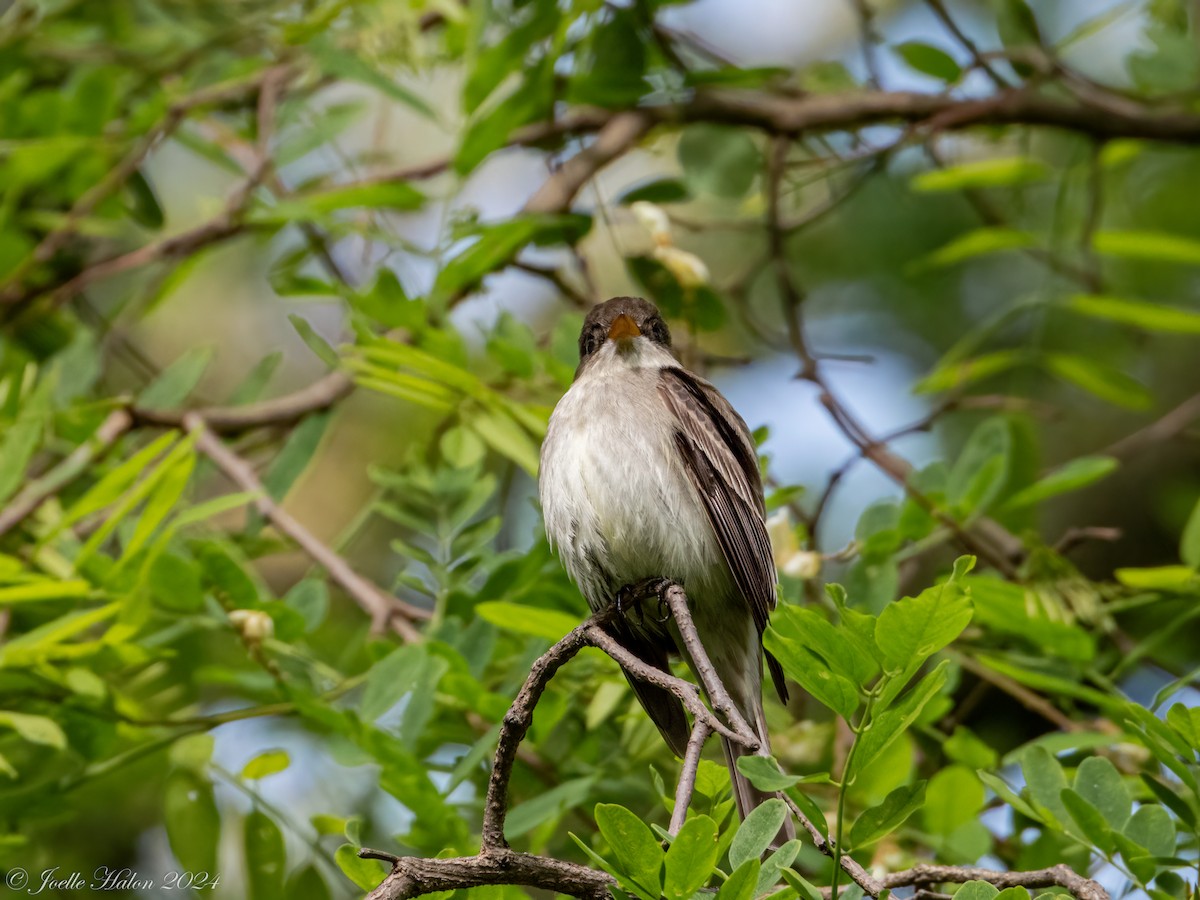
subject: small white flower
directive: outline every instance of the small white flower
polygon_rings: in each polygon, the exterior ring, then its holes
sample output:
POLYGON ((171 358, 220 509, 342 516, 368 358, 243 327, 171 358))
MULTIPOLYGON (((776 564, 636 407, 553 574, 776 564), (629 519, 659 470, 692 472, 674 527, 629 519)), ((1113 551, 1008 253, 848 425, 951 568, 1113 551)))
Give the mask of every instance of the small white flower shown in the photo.
POLYGON ((273 637, 274 629, 273 619, 265 612, 257 610, 236 609, 229 612, 228 616, 230 621, 248 643, 258 644, 269 638, 273 637))
POLYGON ((809 579, 817 577, 821 571, 822 559, 821 554, 810 551, 801 551, 792 555, 782 566, 782 571, 790 577, 802 579, 809 579))
POLYGON ((679 283, 685 288, 702 286, 708 283, 710 275, 706 265, 699 257, 694 254, 672 246, 665 246, 659 245, 654 252, 654 256, 664 267, 668 269, 679 283))
POLYGON ((658 206, 648 201, 635 201, 630 208, 636 218, 649 232, 657 245, 662 246, 671 244, 670 222, 666 213, 658 206))

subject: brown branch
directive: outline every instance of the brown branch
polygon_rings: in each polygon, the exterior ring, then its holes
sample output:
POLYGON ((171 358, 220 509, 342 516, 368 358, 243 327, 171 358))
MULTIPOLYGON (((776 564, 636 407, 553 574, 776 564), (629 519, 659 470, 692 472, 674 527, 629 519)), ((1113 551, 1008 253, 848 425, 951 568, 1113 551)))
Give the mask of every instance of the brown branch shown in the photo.
POLYGON ((444 859, 402 858, 372 850, 360 850, 359 855, 364 858, 380 859, 392 863, 393 870, 382 883, 368 895, 367 900, 403 900, 432 892, 488 885, 521 885, 593 900, 609 900, 611 887, 615 887, 615 880, 605 873, 571 862, 497 848, 482 852, 478 856, 444 859))
MULTIPOLYGON (((224 434, 235 433, 257 428, 290 425, 310 414, 330 407, 351 393, 355 387, 352 379, 342 371, 333 371, 306 387, 274 399, 237 406, 204 408, 191 411, 198 415, 212 431, 224 434)), ((132 406, 129 411, 138 424, 180 428, 189 411, 176 409, 155 409, 132 406)))
POLYGON ((684 760, 674 796, 674 804, 668 830, 671 835, 676 835, 683 826, 685 821, 694 790, 702 750, 712 731, 705 721, 697 719, 694 724, 686 749, 684 760))
POLYGON ((1104 455, 1124 460, 1143 452, 1158 444, 1166 443, 1176 438, 1200 418, 1200 394, 1195 394, 1151 424, 1115 442, 1100 452, 1104 455))
POLYGON ((195 411, 183 415, 182 427, 196 438, 196 446, 232 481, 240 488, 255 495, 254 504, 260 513, 271 522, 278 531, 291 539, 370 615, 373 629, 381 631, 390 625, 404 640, 410 642, 420 640, 420 634, 411 623, 415 620, 429 619, 430 612, 384 592, 373 583, 353 570, 343 558, 322 542, 294 517, 271 498, 251 466, 222 442, 206 424, 204 418, 195 411))
POLYGON ((1079 875, 1063 864, 1040 870, 1017 872, 1007 872, 976 867, 921 864, 904 871, 885 876, 880 880, 886 889, 907 886, 922 887, 945 883, 959 884, 974 880, 985 881, 1001 889, 1012 887, 1038 888, 1058 886, 1069 891, 1081 900, 1110 900, 1107 891, 1097 882, 1079 875))
POLYGON ((132 425, 132 418, 126 410, 118 410, 111 413, 94 433, 47 473, 28 484, 10 500, 9 504, 0 512, 0 535, 5 534, 38 509, 46 500, 55 495, 84 473, 91 464, 108 452, 117 441, 132 425))

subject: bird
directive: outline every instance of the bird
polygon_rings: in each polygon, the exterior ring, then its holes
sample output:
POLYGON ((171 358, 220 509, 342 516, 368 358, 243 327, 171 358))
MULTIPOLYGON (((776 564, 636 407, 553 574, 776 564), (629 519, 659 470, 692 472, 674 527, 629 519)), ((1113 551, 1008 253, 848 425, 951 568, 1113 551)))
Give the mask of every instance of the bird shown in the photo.
MULTIPOLYGON (((746 423, 714 385, 686 369, 673 355, 669 328, 655 305, 640 297, 618 296, 593 307, 585 317, 579 340, 580 361, 573 382, 552 411, 540 456, 539 493, 547 538, 594 613, 618 603, 629 586, 656 579, 678 583, 685 590, 698 636, 730 698, 759 739, 757 752, 721 736, 737 809, 742 819, 774 793, 757 790, 737 768, 737 759, 751 752, 771 754, 762 701, 763 656, 780 699, 786 703, 787 689, 782 667, 762 646, 762 636, 776 602, 777 579, 765 523, 763 491, 755 443, 746 423)), ((675 655, 691 663, 669 618, 630 610, 604 626, 611 636, 643 662, 666 672, 675 655)), ((665 689, 625 674, 636 696, 675 756, 684 757, 691 730, 681 701, 665 689)), ((795 835, 789 819, 777 842, 795 835)))

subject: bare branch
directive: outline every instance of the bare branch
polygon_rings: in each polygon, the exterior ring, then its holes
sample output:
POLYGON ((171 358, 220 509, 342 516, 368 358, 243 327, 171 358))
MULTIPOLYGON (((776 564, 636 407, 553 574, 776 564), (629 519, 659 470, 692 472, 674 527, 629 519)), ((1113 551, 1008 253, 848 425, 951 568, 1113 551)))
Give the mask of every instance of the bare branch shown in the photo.
POLYGON ((1124 460, 1143 452, 1158 444, 1163 444, 1175 439, 1200 418, 1200 393, 1189 398, 1151 424, 1110 445, 1101 452, 1102 454, 1124 460))
POLYGON ((1081 900, 1109 900, 1109 893, 1095 881, 1079 875, 1063 864, 1041 870, 1018 872, 1009 872, 966 866, 948 866, 923 864, 904 871, 885 876, 881 880, 884 887, 888 889, 905 886, 915 886, 922 887, 945 883, 959 884, 975 880, 986 881, 1001 889, 1012 887, 1036 888, 1058 886, 1069 891, 1081 900))
POLYGON ((676 835, 683 826, 694 790, 701 753, 706 742, 712 732, 707 723, 698 719, 694 724, 687 746, 684 760, 674 796, 674 804, 668 830, 671 835, 676 835))
POLYGON ((360 850, 361 857, 380 859, 393 863, 393 872, 369 895, 367 900, 403 900, 431 892, 489 885, 521 885, 593 900, 606 900, 610 897, 609 888, 615 886, 615 881, 607 874, 575 863, 498 848, 483 852, 477 856, 446 859, 401 858, 371 850, 360 850))

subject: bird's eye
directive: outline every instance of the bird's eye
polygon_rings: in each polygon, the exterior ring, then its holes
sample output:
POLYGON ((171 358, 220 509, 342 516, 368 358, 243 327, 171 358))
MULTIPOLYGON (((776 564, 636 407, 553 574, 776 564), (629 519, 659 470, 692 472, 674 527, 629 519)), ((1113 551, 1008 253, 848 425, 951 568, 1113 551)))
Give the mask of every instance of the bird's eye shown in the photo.
POLYGON ((671 340, 669 330, 664 320, 659 316, 655 316, 648 320, 644 329, 645 334, 653 341, 670 347, 671 340))
POLYGON ((584 330, 581 334, 579 343, 580 357, 581 360, 586 358, 597 350, 603 344, 605 332, 602 326, 595 324, 591 327, 584 330))

